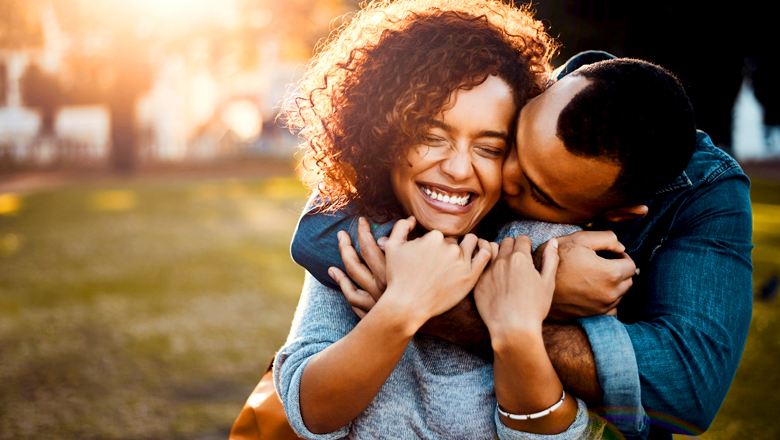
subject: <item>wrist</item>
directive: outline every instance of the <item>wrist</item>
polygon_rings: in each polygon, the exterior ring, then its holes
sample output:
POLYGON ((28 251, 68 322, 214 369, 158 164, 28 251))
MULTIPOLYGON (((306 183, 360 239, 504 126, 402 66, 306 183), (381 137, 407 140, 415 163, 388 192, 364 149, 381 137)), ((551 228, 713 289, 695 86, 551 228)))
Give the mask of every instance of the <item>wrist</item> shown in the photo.
POLYGON ((414 301, 409 301, 404 298, 397 295, 392 290, 388 289, 378 301, 367 316, 374 314, 392 330, 400 332, 402 335, 410 337, 417 333, 430 317, 422 312, 414 301))
POLYGON ((542 323, 537 324, 528 323, 515 327, 501 327, 497 329, 493 329, 489 328, 492 347, 495 355, 498 356, 510 352, 515 352, 518 350, 533 349, 533 347, 544 346, 542 327, 542 323))

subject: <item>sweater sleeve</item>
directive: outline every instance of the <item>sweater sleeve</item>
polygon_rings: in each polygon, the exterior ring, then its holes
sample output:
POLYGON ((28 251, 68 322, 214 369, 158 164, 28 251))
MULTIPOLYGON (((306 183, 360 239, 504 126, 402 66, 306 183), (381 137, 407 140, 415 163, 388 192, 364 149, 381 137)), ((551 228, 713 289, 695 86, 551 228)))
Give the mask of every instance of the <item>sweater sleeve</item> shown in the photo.
POLYGON ((516 237, 520 235, 526 235, 532 240, 532 250, 535 251, 538 246, 546 242, 552 238, 573 233, 583 229, 577 225, 552 223, 534 220, 518 220, 508 223, 500 229, 496 242, 500 243, 506 237, 516 237))
POLYGON ((594 415, 590 415, 584 402, 577 397, 578 411, 574 421, 567 430, 560 433, 551 435, 530 433, 521 431, 514 430, 504 425, 500 418, 497 407, 494 416, 497 429, 497 433, 500 440, 584 440, 599 439, 603 438, 606 422, 594 415))
POLYGON ((299 396, 301 378, 306 365, 314 356, 342 338, 354 328, 359 320, 340 291, 329 288, 320 283, 307 272, 301 296, 286 343, 277 354, 274 363, 274 383, 292 428, 299 436, 314 440, 327 440, 338 439, 346 436, 349 430, 349 425, 330 433, 316 434, 309 431, 303 422, 300 409, 299 396))

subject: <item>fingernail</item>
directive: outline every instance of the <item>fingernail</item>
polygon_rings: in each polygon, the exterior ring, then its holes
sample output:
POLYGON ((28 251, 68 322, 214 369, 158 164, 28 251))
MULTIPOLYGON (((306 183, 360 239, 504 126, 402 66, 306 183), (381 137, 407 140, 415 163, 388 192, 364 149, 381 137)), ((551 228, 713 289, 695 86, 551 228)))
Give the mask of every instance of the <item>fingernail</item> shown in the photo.
POLYGON ((335 272, 332 267, 328 269, 328 274, 331 278, 335 279, 335 272))
POLYGON ((340 231, 337 233, 337 237, 338 241, 341 241, 343 238, 343 234, 345 234, 345 232, 344 231, 340 231))
POLYGON ((557 239, 553 238, 551 241, 551 245, 555 248, 557 249, 558 247, 558 243, 557 239))
POLYGON ((377 239, 377 244, 381 246, 384 246, 388 240, 388 239, 389 238, 384 236, 377 239))

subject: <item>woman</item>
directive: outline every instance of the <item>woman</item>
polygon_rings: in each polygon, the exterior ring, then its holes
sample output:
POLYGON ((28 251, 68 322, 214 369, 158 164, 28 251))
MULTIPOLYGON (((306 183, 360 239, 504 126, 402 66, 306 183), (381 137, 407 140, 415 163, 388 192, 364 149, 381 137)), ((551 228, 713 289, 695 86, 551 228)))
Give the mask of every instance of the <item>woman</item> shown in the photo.
MULTIPOLYGON (((536 343, 519 346, 510 342, 509 335, 522 335, 535 342, 541 341, 541 321, 549 308, 557 256, 552 245, 542 277, 536 273, 530 260, 530 242, 506 240, 499 251, 471 233, 500 197, 501 168, 518 108, 529 98, 541 92, 548 72, 549 41, 541 26, 528 12, 491 0, 475 6, 465 1, 387 1, 371 4, 323 48, 308 67, 294 111, 287 115, 309 145, 308 163, 315 165, 322 210, 355 209, 353 213, 388 219, 401 214, 414 216, 397 223, 386 246, 388 288, 369 314, 358 322, 342 295, 308 277, 287 344, 280 351, 275 362, 275 382, 289 418, 298 434, 311 438, 365 437, 482 438, 528 438, 527 432, 563 433, 561 439, 584 434, 588 426, 584 406, 565 394, 543 350, 536 343), (490 364, 468 352, 438 340, 414 335, 428 319, 449 309, 468 295, 491 257, 497 275, 503 266, 526 271, 530 295, 503 297, 487 294, 477 296, 477 303, 496 342, 495 384, 502 413, 497 412, 490 364), (551 414, 538 419, 520 420, 509 413, 530 414, 549 407, 551 414), (528 311, 521 319, 501 312, 510 304, 528 311), (406 241, 416 230, 431 231, 416 240, 406 241), (527 256, 518 266, 513 255, 527 256), (464 237, 459 245, 451 237, 464 237)), ((494 288, 500 277, 487 277, 480 283, 494 288)))

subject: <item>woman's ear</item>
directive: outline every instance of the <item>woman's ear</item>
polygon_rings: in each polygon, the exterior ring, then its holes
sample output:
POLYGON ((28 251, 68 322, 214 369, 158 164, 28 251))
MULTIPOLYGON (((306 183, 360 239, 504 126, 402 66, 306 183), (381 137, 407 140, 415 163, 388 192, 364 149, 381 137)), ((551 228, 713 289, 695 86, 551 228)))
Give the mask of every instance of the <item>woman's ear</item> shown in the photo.
POLYGON ((629 206, 613 209, 602 214, 601 218, 607 221, 615 223, 632 220, 646 216, 648 212, 648 207, 645 205, 636 205, 632 206, 629 206))

